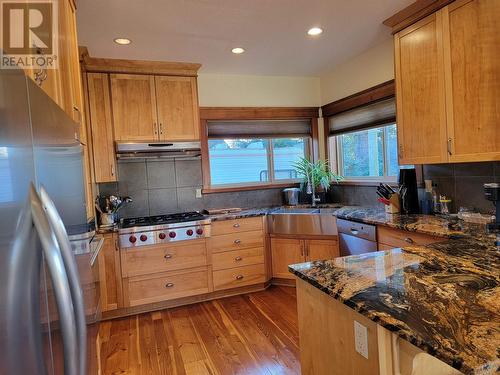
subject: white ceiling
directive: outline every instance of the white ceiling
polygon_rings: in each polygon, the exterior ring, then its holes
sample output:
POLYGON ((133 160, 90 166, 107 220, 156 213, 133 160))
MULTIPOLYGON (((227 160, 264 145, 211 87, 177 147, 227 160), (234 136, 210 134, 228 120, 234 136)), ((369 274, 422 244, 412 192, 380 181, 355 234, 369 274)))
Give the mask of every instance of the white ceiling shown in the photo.
POLYGON ((390 37, 390 29, 380 24, 383 20, 413 2, 413 0, 142 0, 78 0, 77 16, 79 44, 89 47, 90 56, 131 59, 196 62, 203 64, 202 72, 209 73, 316 76, 390 37), (321 26, 325 31, 320 37, 312 38, 305 34, 311 26, 321 26), (132 44, 125 46, 116 45, 112 40, 118 36, 132 39, 132 44), (248 51, 241 55, 231 54, 231 47, 242 46, 248 51))

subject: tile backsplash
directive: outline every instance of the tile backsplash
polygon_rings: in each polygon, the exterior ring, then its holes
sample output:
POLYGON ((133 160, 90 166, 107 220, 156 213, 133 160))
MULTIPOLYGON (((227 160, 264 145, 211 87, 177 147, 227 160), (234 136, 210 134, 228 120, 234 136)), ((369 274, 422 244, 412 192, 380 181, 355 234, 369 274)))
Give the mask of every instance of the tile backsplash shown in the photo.
MULTIPOLYGON (((481 162, 477 163, 439 164, 423 165, 423 173, 424 179, 430 179, 437 184, 437 188, 438 194, 445 195, 452 198, 451 211, 455 212, 461 207, 465 207, 478 210, 479 212, 486 213, 493 212, 494 208, 492 203, 484 198, 483 184, 490 182, 500 182, 500 162, 481 162)), ((376 187, 343 185, 337 188, 338 192, 339 201, 351 205, 367 205, 372 206, 377 205, 376 198, 376 187)), ((423 189, 418 190, 423 194, 423 189)))
POLYGON ((118 162, 118 171, 119 181, 115 183, 105 183, 99 184, 99 194, 104 195, 115 194, 132 196, 133 202, 125 206, 120 212, 120 217, 130 217, 171 213, 198 210, 209 208, 251 207, 280 205, 282 201, 281 194, 281 189, 271 189, 250 191, 203 194, 201 198, 196 198, 196 190, 202 188, 201 160, 197 159, 178 159, 172 160, 150 159, 138 159, 118 162))
MULTIPOLYGON (((120 217, 129 217, 170 213, 206 209, 238 207, 244 208, 273 206, 282 204, 281 189, 272 189, 205 194, 200 198, 196 198, 196 190, 202 188, 201 160, 197 159, 180 159, 172 160, 150 159, 146 160, 139 159, 118 162, 119 182, 99 184, 100 194, 105 195, 113 194, 128 195, 133 198, 133 202, 124 207, 120 212, 120 217)), ((500 182, 500 162, 484 162, 476 163, 423 165, 424 178, 433 180, 437 184, 438 193, 448 195, 452 200, 451 211, 455 212, 461 207, 473 208, 483 212, 493 212, 493 204, 484 198, 483 184, 489 182, 500 182)), ((344 204, 369 206, 380 205, 376 199, 375 187, 361 186, 342 185, 334 186, 329 195, 329 201, 340 202, 344 204)))

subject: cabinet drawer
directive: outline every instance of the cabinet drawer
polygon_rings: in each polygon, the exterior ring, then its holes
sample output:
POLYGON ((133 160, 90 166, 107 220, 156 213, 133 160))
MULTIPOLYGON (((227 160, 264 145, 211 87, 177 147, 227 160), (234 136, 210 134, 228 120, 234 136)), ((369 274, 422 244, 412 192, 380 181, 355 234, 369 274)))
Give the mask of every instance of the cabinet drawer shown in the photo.
POLYGON ((418 233, 395 229, 380 226, 377 227, 378 243, 390 246, 394 248, 416 245, 425 245, 433 243, 445 241, 446 239, 438 237, 425 234, 418 233))
POLYGON ((216 236, 226 234, 237 233, 251 231, 263 231, 263 217, 252 217, 254 218, 249 218, 230 220, 216 221, 211 224, 211 235, 216 236))
POLYGON ((214 236, 208 239, 208 245, 212 252, 215 253, 246 248, 260 247, 264 247, 264 239, 262 231, 254 231, 250 232, 246 232, 214 236))
POLYGON ((213 276, 214 290, 222 290, 265 282, 265 268, 264 264, 260 264, 256 265, 251 265, 242 267, 238 267, 224 270, 214 271, 213 276))
POLYGON ((147 274, 204 266, 207 264, 207 254, 205 240, 200 241, 187 241, 184 243, 178 243, 174 245, 157 245, 149 247, 140 247, 123 250, 121 250, 122 262, 122 277, 130 277, 147 274))
POLYGON ((264 250, 263 246, 258 248, 254 248, 237 250, 225 252, 217 253, 213 254, 212 258, 213 270, 218 270, 244 266, 256 264, 264 264, 264 250))
POLYGON ((125 280, 125 287, 128 288, 128 296, 129 306, 134 306, 162 301, 205 293, 209 293, 208 272, 206 268, 197 269, 143 276, 128 279, 128 284, 125 280))

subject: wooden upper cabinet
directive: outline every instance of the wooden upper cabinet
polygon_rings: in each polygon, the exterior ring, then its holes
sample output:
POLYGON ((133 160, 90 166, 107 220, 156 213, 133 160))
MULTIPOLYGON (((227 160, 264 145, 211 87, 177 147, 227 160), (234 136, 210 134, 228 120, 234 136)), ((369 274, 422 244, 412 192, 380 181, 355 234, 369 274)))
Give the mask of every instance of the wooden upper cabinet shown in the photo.
POLYGON ((146 75, 116 74, 111 74, 111 85, 113 120, 115 136, 115 140, 120 141, 151 141, 158 139, 158 124, 157 120, 155 88, 154 76, 146 75))
POLYGON ((157 106, 160 137, 161 140, 199 140, 199 118, 196 77, 183 77, 155 76, 157 106))
POLYGON ((448 135, 451 143, 450 162, 500 160, 500 20, 500 0, 458 0, 443 9, 446 80, 448 135))
POLYGON ((438 11, 395 34, 395 58, 398 136, 400 164, 423 164, 453 162, 467 162, 500 160, 500 107, 497 102, 500 94, 500 2, 496 0, 457 0, 438 11))
POLYGON ((446 143, 442 141, 446 136, 446 116, 442 37, 442 19, 438 12, 427 17, 395 35, 395 53, 397 116, 399 159, 400 164, 413 164, 445 162, 447 158, 446 151, 446 143))
POLYGON ((116 181, 116 160, 115 160, 113 128, 109 87, 109 78, 107 74, 99 73, 87 73, 89 109, 90 111, 90 125, 92 137, 93 154, 94 160, 95 181, 98 183, 116 181))

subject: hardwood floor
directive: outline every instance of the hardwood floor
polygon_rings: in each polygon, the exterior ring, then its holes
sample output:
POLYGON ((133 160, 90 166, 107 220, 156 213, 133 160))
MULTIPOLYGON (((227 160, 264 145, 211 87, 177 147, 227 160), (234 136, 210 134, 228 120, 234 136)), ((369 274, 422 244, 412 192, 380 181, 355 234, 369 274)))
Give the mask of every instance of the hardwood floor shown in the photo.
POLYGON ((297 313, 295 288, 278 286, 272 286, 266 291, 232 297, 109 321, 102 323, 100 328, 101 342, 101 357, 103 374, 173 374, 177 375, 232 374, 258 375, 263 374, 300 374, 297 313))

